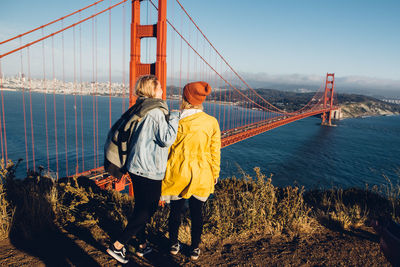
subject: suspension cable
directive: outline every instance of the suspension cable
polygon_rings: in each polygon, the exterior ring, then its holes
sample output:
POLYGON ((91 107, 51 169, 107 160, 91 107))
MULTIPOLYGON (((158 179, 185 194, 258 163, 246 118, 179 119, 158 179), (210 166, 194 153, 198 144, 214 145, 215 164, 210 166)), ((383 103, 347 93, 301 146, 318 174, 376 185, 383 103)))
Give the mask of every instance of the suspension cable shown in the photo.
POLYGON ((10 51, 1 55, 0 54, 0 58, 4 57, 15 52, 33 45, 52 36, 56 35, 79 24, 84 22, 105 12, 114 8, 119 5, 129 0, 124 0, 110 7, 103 10, 88 17, 70 25, 62 29, 50 34, 46 36, 31 42, 27 44, 10 51))
POLYGON ((104 1, 105 0, 100 0, 90 5, 76 11, 72 13, 62 17, 58 19, 41 26, 29 31, 11 38, 4 41, 0 42, 0 45, 11 41, 24 36, 28 34, 44 28, 50 25, 62 20, 71 16, 75 14, 85 10, 99 3, 104 1))

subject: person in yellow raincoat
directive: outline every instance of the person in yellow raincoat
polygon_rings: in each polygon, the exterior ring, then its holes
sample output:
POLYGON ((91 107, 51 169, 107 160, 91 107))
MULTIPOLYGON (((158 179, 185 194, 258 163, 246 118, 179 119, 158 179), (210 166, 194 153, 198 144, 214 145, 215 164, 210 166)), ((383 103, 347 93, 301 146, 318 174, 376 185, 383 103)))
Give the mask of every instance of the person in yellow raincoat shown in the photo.
POLYGON ((192 239, 191 250, 191 257, 194 261, 199 257, 200 253, 199 245, 201 241, 201 236, 203 228, 202 208, 209 195, 214 192, 214 186, 218 180, 220 169, 220 160, 221 138, 220 128, 217 119, 203 112, 202 104, 207 96, 211 93, 211 88, 209 84, 205 82, 195 82, 185 85, 183 91, 183 98, 181 108, 181 114, 178 129, 177 137, 170 149, 167 165, 166 175, 162 183, 162 187, 161 200, 171 203, 171 209, 169 219, 169 232, 171 245, 170 252, 174 255, 178 253, 181 247, 178 238, 178 231, 181 221, 181 214, 186 199, 189 199, 189 206, 192 224, 191 235, 192 239))

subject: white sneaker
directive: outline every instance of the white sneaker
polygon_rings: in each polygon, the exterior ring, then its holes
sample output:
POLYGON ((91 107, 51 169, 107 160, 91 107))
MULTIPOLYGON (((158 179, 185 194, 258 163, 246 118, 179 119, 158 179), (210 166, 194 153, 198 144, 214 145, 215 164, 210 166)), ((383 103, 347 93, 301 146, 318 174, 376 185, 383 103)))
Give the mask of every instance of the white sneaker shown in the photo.
POLYGON ((113 244, 106 250, 107 252, 107 253, 119 262, 123 264, 125 264, 129 262, 130 261, 126 259, 126 251, 125 247, 122 247, 122 249, 118 250, 115 248, 113 244))
POLYGON ((199 248, 195 248, 191 253, 191 259, 193 260, 197 260, 199 258, 200 254, 201 253, 199 248))
POLYGON ((179 242, 177 242, 177 243, 171 246, 170 249, 170 253, 173 255, 179 254, 178 253, 180 250, 181 246, 179 242))
POLYGON ((146 254, 151 253, 153 249, 152 248, 147 241, 143 246, 143 244, 139 245, 139 247, 137 251, 136 250, 136 255, 140 257, 144 257, 146 254))

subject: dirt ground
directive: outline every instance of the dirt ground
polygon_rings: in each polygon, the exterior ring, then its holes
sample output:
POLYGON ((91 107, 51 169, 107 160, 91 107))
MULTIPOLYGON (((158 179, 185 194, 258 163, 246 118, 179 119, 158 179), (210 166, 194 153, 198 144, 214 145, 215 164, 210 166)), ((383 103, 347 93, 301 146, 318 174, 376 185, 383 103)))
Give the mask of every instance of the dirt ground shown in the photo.
MULTIPOLYGON (((203 246, 201 256, 198 261, 192 262, 188 256, 188 247, 184 246, 182 252, 175 256, 170 256, 167 248, 168 240, 157 237, 149 238, 156 250, 142 259, 136 257, 133 253, 129 253, 130 262, 125 266, 391 266, 380 250, 377 236, 371 228, 340 232, 324 229, 316 233, 302 236, 292 237, 285 236, 273 237, 256 235, 233 238, 217 242, 211 245, 203 246)), ((58 232, 50 234, 46 237, 40 237, 37 242, 27 243, 22 244, 8 239, 0 242, 0 266, 117 266, 117 262, 105 253, 105 244, 99 244, 94 240, 80 240, 71 234, 58 232)))

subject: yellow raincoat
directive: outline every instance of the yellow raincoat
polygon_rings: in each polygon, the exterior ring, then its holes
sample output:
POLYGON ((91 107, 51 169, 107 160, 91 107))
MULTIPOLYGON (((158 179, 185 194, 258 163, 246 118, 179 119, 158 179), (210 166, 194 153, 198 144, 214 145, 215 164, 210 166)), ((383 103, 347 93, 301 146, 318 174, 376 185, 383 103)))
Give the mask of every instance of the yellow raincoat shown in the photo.
POLYGON ((178 196, 187 199, 193 195, 201 197, 207 197, 214 192, 214 186, 219 176, 220 168, 221 135, 218 120, 202 111, 184 118, 179 121, 177 137, 173 145, 171 146, 168 158, 166 174, 162 184, 162 196, 178 196))

